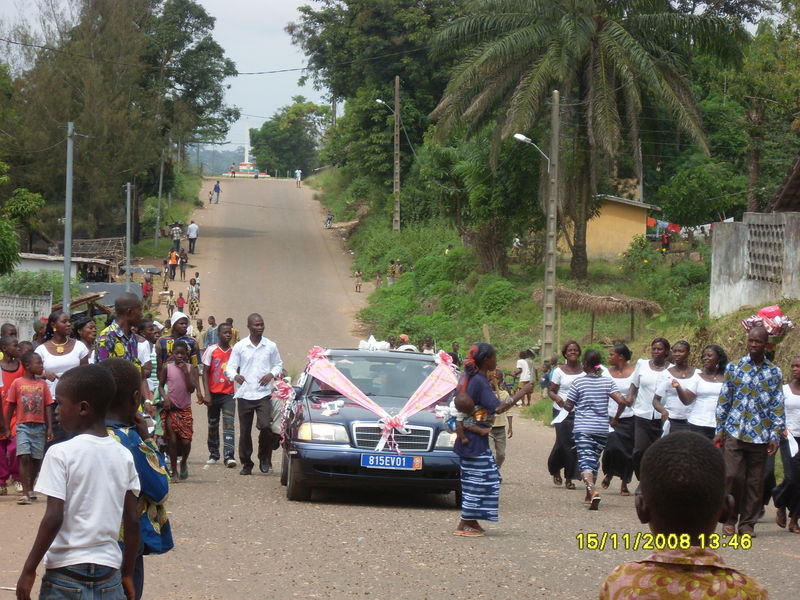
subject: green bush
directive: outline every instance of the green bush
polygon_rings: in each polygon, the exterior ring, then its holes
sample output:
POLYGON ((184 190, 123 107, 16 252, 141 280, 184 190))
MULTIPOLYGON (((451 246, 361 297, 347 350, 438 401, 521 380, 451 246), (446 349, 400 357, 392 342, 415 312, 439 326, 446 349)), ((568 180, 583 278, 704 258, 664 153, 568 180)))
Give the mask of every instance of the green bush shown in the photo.
POLYGON ((684 262, 673 265, 670 271, 670 279, 677 285, 691 285, 704 283, 709 280, 709 269, 703 264, 692 262, 684 262))
POLYGON ((506 280, 500 280, 492 283, 486 287, 480 297, 480 306, 484 313, 488 315, 492 315, 503 312, 515 302, 521 299, 523 295, 512 283, 506 280))
MULTIPOLYGON (((53 303, 61 302, 63 298, 63 271, 49 270, 37 271, 39 272, 21 271, 16 271, 0 277, 0 292, 12 294, 27 295, 42 295, 49 291, 53 292, 53 303)), ((76 297, 79 293, 79 288, 74 278, 71 282, 71 297, 76 297)))

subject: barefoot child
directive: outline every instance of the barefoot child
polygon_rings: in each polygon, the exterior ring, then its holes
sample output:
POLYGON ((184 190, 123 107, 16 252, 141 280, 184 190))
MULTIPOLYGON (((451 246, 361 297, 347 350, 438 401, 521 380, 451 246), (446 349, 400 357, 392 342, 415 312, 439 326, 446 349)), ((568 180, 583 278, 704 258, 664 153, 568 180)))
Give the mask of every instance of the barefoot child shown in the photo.
POLYGON ((362 284, 362 278, 363 274, 361 270, 360 269, 355 271, 354 275, 355 279, 355 292, 359 293, 361 292, 362 284))
POLYGON ((134 571, 134 582, 137 599, 142 597, 144 581, 144 566, 143 555, 164 553, 173 548, 173 539, 165 505, 169 490, 169 478, 166 472, 164 458, 155 444, 144 419, 138 412, 140 393, 140 374, 131 362, 118 358, 111 358, 99 364, 110 372, 116 383, 116 393, 109 406, 106 418, 106 425, 109 435, 123 446, 131 453, 140 483, 141 492, 138 499, 139 526, 141 543, 134 571))
POLYGON ((25 373, 14 381, 6 393, 6 415, 5 424, 10 424, 16 412, 17 441, 16 453, 19 458, 23 489, 23 494, 17 503, 26 506, 36 499, 33 489, 43 459, 45 443, 53 440, 52 419, 52 411, 50 407, 54 402, 45 379, 36 379, 42 375, 44 369, 41 356, 33 352, 27 352, 20 358, 25 373))
POLYGON ((646 559, 619 565, 606 579, 600 594, 601 600, 616 598, 634 598, 641 600, 684 597, 713 598, 720 600, 745 599, 767 599, 767 592, 756 580, 725 564, 720 556, 709 550, 718 522, 725 523, 734 506, 733 497, 725 494, 725 466, 722 454, 711 441, 694 432, 680 431, 659 439, 644 454, 641 465, 641 494, 636 496, 636 511, 640 521, 648 524, 653 536, 678 539, 679 549, 659 549, 646 559))
POLYGON ((47 496, 47 506, 36 537, 16 586, 18 600, 29 600, 39 564, 44 556, 46 571, 42 579, 40 598, 97 597, 134 599, 135 595, 132 576, 139 543, 139 534, 136 496, 139 492, 139 481, 130 453, 107 435, 105 421, 107 408, 115 392, 115 383, 108 371, 99 365, 82 365, 68 371, 61 377, 57 390, 61 426, 74 435, 73 439, 51 446, 44 460, 35 490, 47 496), (117 542, 121 522, 125 529, 126 545, 123 552, 117 542))
MULTIPOLYGON (((0 359, 0 372, 2 376, 2 388, 0 388, 0 396, 2 400, 2 407, 0 411, 0 427, 7 412, 7 405, 5 399, 13 381, 23 375, 24 370, 18 358, 18 345, 16 336, 5 335, 0 338, 0 351, 3 355, 0 359)), ((19 460, 16 454, 16 415, 12 414, 11 422, 7 424, 5 435, 0 435, 0 495, 8 495, 6 486, 9 476, 13 477, 17 484, 18 491, 20 491, 21 477, 19 466, 19 460)))
POLYGON ((172 347, 172 360, 163 364, 159 376, 159 388, 163 403, 162 419, 164 423, 173 482, 188 479, 188 461, 193 433, 193 423, 191 407, 191 395, 197 387, 198 380, 197 369, 189 364, 189 347, 183 340, 176 340, 172 347), (181 470, 178 478, 177 463, 179 454, 181 458, 181 470))

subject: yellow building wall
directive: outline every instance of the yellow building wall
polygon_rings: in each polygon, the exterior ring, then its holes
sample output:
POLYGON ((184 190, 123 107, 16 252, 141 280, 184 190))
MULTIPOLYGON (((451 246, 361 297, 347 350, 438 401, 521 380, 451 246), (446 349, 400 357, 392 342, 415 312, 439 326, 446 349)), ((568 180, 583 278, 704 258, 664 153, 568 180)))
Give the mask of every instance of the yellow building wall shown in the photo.
MULTIPOLYGON (((635 235, 646 235, 647 208, 639 207, 612 201, 604 201, 598 216, 590 220, 587 226, 587 254, 589 259, 617 259, 627 248, 635 235)), ((570 257, 569 248, 564 239, 560 237, 558 244, 559 251, 562 257, 570 257)))

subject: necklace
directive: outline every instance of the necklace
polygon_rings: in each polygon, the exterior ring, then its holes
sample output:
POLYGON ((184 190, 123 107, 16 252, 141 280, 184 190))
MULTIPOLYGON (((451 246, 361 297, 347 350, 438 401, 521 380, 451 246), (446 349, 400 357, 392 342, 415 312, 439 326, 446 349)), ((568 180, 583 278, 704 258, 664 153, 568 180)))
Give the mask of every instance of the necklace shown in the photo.
POLYGON ((68 339, 63 343, 60 344, 55 342, 52 338, 50 341, 54 345, 57 354, 63 354, 65 350, 65 346, 69 343, 69 339, 68 339))

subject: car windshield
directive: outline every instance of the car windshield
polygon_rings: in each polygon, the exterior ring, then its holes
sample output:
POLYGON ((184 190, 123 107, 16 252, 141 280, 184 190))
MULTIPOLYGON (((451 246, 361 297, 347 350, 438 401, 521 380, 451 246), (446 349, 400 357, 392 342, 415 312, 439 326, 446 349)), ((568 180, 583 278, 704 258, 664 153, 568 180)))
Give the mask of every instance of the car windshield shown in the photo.
MULTIPOLYGON (((408 398, 413 394, 428 375, 436 368, 436 364, 432 361, 411 360, 407 359, 353 356, 329 358, 346 377, 366 395, 375 397, 408 398)), ((334 395, 338 393, 325 383, 314 379, 312 383, 311 392, 334 395)))

